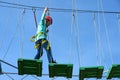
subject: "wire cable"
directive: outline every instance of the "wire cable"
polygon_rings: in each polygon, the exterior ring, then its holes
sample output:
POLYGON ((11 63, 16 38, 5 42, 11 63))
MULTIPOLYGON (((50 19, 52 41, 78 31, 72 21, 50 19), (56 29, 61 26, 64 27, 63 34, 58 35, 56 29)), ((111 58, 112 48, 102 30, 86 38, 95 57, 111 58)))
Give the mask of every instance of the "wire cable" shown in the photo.
MULTIPOLYGON (((99 65, 102 65, 102 59, 105 64, 106 62, 104 56, 104 51, 101 39, 100 28, 101 30, 100 17, 100 13, 98 13, 98 27, 96 23, 96 28, 98 39, 98 48, 100 51, 99 55, 100 53, 100 61, 99 65)), ((99 0, 98 1, 98 10, 100 10, 100 4, 99 0)), ((95 22, 96 22, 96 21, 95 20, 95 22)))
POLYGON ((8 74, 5 75, 7 76, 12 80, 16 80, 13 78, 8 74))
MULTIPOLYGON (((18 21, 19 23, 17 25, 16 29, 15 29, 15 32, 13 34, 12 38, 11 38, 10 43, 8 44, 8 48, 7 48, 5 53, 3 57, 3 60, 5 59, 6 56, 7 56, 8 52, 12 44, 13 41, 19 29, 19 26, 20 26, 20 21, 18 21)), ((19 16, 20 17, 20 16, 19 16)), ((20 19, 20 18, 19 19, 20 19)))
MULTIPOLYGON (((24 33, 23 35, 21 27, 19 27, 20 39, 20 57, 24 56, 23 55, 23 37, 24 33)), ((22 13, 21 22, 20 24, 24 23, 24 18, 26 12, 25 9, 24 9, 22 13)), ((24 25, 24 24, 20 26, 23 26, 24 27, 24 25)), ((23 29, 24 29, 25 28, 23 28, 23 29)))
POLYGON ((2 62, 16 69, 17 69, 19 68, 5 61, 1 60, 0 61, 1 62, 2 62))
POLYGON ((73 49, 72 48, 73 44, 72 46, 73 40, 72 36, 73 34, 73 30, 74 20, 75 16, 74 15, 74 11, 73 0, 72 1, 72 20, 71 21, 73 22, 71 22, 70 35, 70 52, 69 56, 70 56, 69 60, 70 64, 72 60, 72 55, 73 49))
POLYGON ((120 14, 117 14, 118 24, 118 28, 120 33, 120 14))
MULTIPOLYGON (((39 7, 35 6, 27 5, 20 4, 7 2, 3 1, 0 1, 0 3, 4 4, 8 4, 6 5, 0 5, 0 7, 4 7, 11 8, 23 9, 32 10, 32 8, 35 8, 37 10, 42 10, 45 8, 43 7, 39 7)), ((102 11, 88 10, 79 10, 77 9, 73 11, 77 12, 76 11, 79 13, 108 13, 112 14, 115 13, 119 14, 120 12, 114 11, 102 11)), ((49 8, 50 11, 57 12, 72 12, 72 9, 68 9, 56 8, 49 8)))
MULTIPOLYGON (((80 47, 80 35, 79 35, 80 34, 80 31, 79 31, 79 25, 78 25, 78 12, 77 11, 75 12, 75 17, 74 17, 75 19, 74 19, 74 28, 75 28, 75 32, 74 33, 76 33, 75 36, 76 37, 76 46, 77 46, 77 57, 78 57, 78 64, 79 64, 79 67, 81 66, 82 63, 82 60, 81 60, 82 59, 82 55, 81 55, 81 47, 80 47)), ((75 5, 75 9, 76 9, 76 5, 75 5)), ((75 0, 76 1, 76 0, 75 0)), ((76 2, 75 3, 76 3, 76 2)))
MULTIPOLYGON (((5 32, 8 32, 8 28, 10 20, 11 14, 9 12, 9 16, 5 18, 8 20, 5 21, 4 30, 1 30, 4 32, 0 32, 5 35, 2 35, 3 37, 0 44, 0 50, 3 46, 3 44, 7 37, 7 33, 5 32)), ((3 51, 5 51, 4 49, 3 51)))
POLYGON ((3 5, 0 4, 0 7, 11 8, 20 9, 24 9, 31 10, 31 8, 20 7, 16 6, 17 7, 13 6, 3 5))
POLYGON ((99 53, 98 48, 99 50, 98 44, 99 46, 98 41, 99 40, 98 37, 97 33, 98 35, 96 22, 96 17, 95 13, 93 14, 94 18, 93 22, 95 31, 95 35, 96 47, 96 51, 97 61, 97 65, 100 65, 101 63, 101 58, 99 62, 99 53))
POLYGON ((17 30, 13 35, 11 40, 10 41, 10 42, 7 49, 6 50, 6 51, 2 59, 4 60, 12 44, 14 38, 17 32, 17 30))
MULTIPOLYGON (((106 35, 108 47, 110 55, 110 58, 113 65, 113 61, 112 50, 110 45, 109 34, 108 33, 106 21, 104 13, 102 14, 103 16, 104 25, 105 29, 106 35)), ((102 0, 100 0, 100 3, 102 11, 105 11, 103 9, 102 0)))

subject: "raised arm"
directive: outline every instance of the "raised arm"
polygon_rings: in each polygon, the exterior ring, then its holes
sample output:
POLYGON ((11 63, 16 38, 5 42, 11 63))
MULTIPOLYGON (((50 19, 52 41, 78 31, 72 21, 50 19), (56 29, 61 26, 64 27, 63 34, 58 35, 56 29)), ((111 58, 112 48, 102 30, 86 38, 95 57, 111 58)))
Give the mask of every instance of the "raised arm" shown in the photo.
MULTIPOLYGON (((45 7, 44 11, 43 9, 43 15, 42 13, 41 19, 39 23, 40 24, 44 24, 45 17, 48 10, 48 7, 45 7)), ((39 26, 38 25, 38 27, 39 27, 39 26)))
POLYGON ((48 6, 47 8, 46 6, 43 12, 45 14, 46 14, 48 10, 48 6))

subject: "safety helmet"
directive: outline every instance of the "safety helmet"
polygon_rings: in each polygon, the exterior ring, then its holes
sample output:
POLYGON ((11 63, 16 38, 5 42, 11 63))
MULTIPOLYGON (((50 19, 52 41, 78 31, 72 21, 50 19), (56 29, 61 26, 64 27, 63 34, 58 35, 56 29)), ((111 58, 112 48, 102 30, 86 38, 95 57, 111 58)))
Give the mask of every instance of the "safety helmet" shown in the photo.
POLYGON ((51 25, 53 21, 51 17, 50 16, 46 16, 45 19, 51 21, 51 25))

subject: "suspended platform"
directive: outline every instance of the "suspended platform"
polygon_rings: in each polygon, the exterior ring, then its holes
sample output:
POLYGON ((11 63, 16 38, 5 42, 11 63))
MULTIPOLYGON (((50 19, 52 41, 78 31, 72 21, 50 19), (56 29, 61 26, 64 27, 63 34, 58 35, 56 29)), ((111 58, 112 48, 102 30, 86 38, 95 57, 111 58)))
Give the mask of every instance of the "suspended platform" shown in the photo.
POLYGON ((110 69, 107 76, 107 79, 118 78, 120 78, 120 63, 119 65, 117 64, 113 64, 110 69))
POLYGON ((103 77, 102 76, 104 68, 103 66, 100 66, 96 67, 80 67, 79 76, 79 80, 84 80, 84 78, 95 78, 99 79, 103 77))
POLYGON ((52 78, 56 76, 67 77, 68 78, 72 78, 73 66, 73 64, 60 64, 50 63, 49 66, 49 77, 52 78))
POLYGON ((20 58, 18 60, 18 73, 19 75, 28 74, 33 75, 42 76, 42 61, 37 59, 32 60, 28 59, 24 59, 20 58))

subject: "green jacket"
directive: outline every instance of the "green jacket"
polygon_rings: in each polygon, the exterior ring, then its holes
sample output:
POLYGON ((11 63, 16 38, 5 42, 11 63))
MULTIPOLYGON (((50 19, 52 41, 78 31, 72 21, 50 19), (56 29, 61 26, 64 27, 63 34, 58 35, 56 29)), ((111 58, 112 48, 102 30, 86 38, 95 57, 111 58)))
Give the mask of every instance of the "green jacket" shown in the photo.
POLYGON ((38 25, 36 35, 37 33, 36 41, 40 39, 46 38, 47 37, 46 32, 46 25, 45 18, 46 14, 43 13, 40 21, 38 25), (42 34, 41 35, 41 33, 42 33, 42 34))

